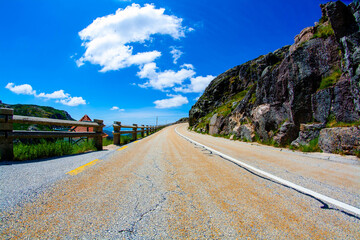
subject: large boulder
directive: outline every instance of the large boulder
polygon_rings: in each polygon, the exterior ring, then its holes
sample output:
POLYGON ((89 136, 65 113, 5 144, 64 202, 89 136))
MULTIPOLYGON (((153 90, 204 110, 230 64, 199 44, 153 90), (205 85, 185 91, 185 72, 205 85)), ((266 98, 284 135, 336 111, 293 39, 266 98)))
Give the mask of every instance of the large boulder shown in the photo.
POLYGON ((356 20, 352 12, 353 8, 349 7, 348 7, 343 3, 341 1, 337 1, 335 2, 330 2, 325 5, 321 5, 322 9, 326 8, 325 9, 327 18, 328 18, 334 31, 335 35, 338 40, 343 37, 347 35, 349 35, 359 30, 356 20))
POLYGON ((253 141, 255 137, 255 129, 253 125, 251 124, 244 124, 235 129, 233 130, 236 130, 236 136, 241 139, 245 141, 253 141))
POLYGON ((314 123, 316 124, 301 124, 300 126, 300 130, 298 138, 291 143, 292 146, 299 147, 302 145, 306 145, 310 143, 310 141, 318 137, 319 137, 320 132, 325 126, 325 124, 323 123, 318 124, 314 123))
POLYGON ((313 37, 315 30, 315 28, 313 27, 308 27, 304 29, 299 33, 301 34, 296 35, 294 39, 294 44, 290 47, 289 52, 291 53, 295 51, 299 46, 307 41, 308 41, 313 37))
POLYGON ((356 154, 356 152, 360 151, 360 127, 358 126, 356 127, 343 127, 329 128, 325 128, 320 131, 319 140, 319 146, 322 151, 329 153, 337 153, 352 154, 356 154))
POLYGON ((275 142, 281 146, 287 145, 295 139, 297 138, 299 129, 295 124, 287 121, 283 124, 282 124, 277 135, 274 138, 275 142))
POLYGON ((262 104, 255 108, 252 112, 252 120, 256 130, 262 140, 266 141, 270 140, 271 136, 270 132, 272 132, 277 131, 283 122, 287 119, 288 115, 286 109, 279 105, 262 104))
POLYGON ((214 134, 218 134, 219 130, 217 125, 218 115, 219 114, 214 114, 211 118, 209 125, 209 134, 213 135, 214 134))

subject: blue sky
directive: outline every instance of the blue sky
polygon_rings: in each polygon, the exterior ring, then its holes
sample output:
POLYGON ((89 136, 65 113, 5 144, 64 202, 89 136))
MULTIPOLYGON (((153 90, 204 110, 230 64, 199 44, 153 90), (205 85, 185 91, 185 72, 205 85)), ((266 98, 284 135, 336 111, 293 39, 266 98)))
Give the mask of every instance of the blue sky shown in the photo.
MULTIPOLYGON (((50 106, 68 111, 76 120, 87 114, 92 118, 103 119, 108 126, 114 121, 122 121, 123 123, 154 124, 157 116, 160 124, 172 122, 187 116, 191 107, 211 80, 228 69, 292 43, 295 36, 305 27, 312 26, 321 16, 319 4, 328 1, 312 0, 282 0, 276 1, 254 0, 184 0, 180 1, 170 0, 139 1, 129 0, 0 0, 0 99, 5 103, 13 104, 17 103, 50 106)), ((347 4, 352 1, 342 1, 347 4)))

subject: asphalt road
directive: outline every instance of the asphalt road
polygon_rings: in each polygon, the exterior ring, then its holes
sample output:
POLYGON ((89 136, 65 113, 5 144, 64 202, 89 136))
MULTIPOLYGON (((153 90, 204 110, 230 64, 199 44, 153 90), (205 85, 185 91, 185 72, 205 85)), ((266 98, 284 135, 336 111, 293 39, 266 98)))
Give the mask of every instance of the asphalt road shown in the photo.
POLYGON ((175 127, 181 134, 250 165, 294 183, 358 208, 360 207, 360 162, 354 158, 322 154, 304 154, 259 145, 228 140, 189 132, 186 123, 166 128, 155 134, 121 148, 44 161, 15 164, 7 163, 0 166, 0 198, 1 216, 0 235, 2 239, 32 238, 131 239, 176 239, 180 238, 203 239, 234 239, 238 238, 275 239, 360 239, 360 216, 295 190, 240 166, 184 139, 175 132, 175 127))

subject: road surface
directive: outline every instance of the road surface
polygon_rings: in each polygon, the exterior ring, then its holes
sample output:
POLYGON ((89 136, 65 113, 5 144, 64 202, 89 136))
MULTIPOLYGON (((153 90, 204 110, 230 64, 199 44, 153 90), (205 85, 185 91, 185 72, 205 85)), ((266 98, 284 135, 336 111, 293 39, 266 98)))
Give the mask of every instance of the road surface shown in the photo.
POLYGON ((275 239, 360 239, 360 215, 344 210, 253 172, 186 140, 176 133, 175 129, 183 135, 252 166, 301 186, 360 209, 360 162, 354 158, 322 154, 304 154, 282 149, 235 141, 189 132, 186 123, 168 127, 146 138, 115 149, 44 161, 15 164, 6 163, 0 166, 1 194, 0 201, 1 213, 1 222, 0 231, 2 239, 34 238, 129 239, 176 239, 180 238, 203 239, 234 239, 238 238, 275 239))

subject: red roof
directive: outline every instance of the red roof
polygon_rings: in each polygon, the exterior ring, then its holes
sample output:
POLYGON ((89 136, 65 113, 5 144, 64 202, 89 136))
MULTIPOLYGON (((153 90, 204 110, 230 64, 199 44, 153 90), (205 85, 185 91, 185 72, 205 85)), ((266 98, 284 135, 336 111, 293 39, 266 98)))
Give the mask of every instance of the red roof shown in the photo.
MULTIPOLYGON (((92 132, 94 131, 93 127, 74 126, 73 126, 70 131, 75 132, 92 132)), ((92 121, 90 117, 86 114, 78 121, 87 121, 91 122, 92 121)), ((103 138, 107 137, 109 136, 105 133, 103 133, 103 138)))
MULTIPOLYGON (((94 131, 93 127, 87 127, 79 126, 75 126, 71 128, 71 131, 76 132, 92 132, 94 131)), ((90 117, 89 116, 85 114, 79 121, 92 121, 90 117)))

